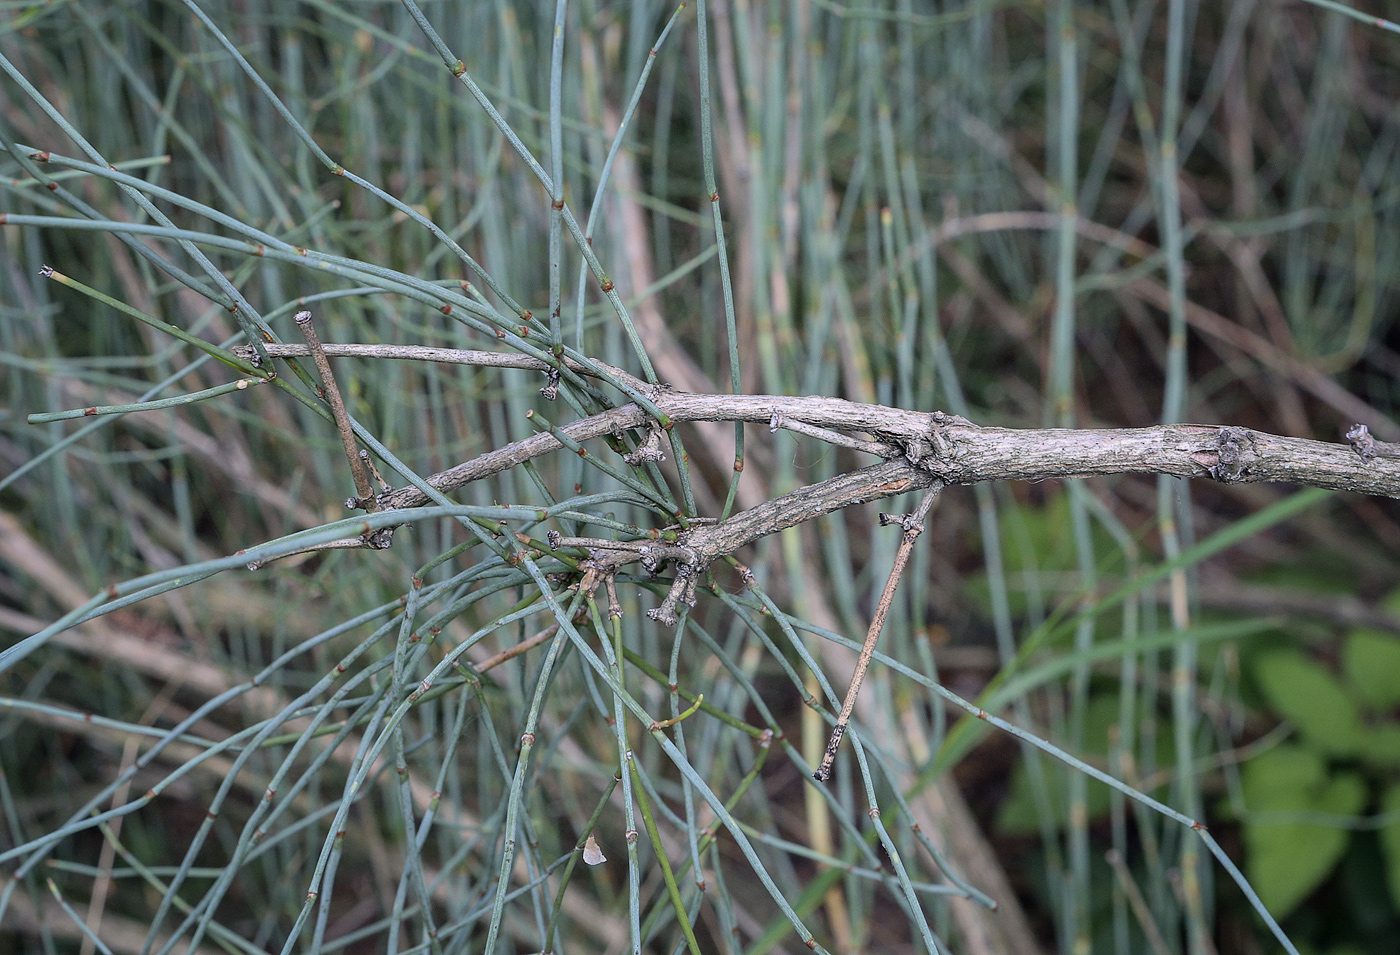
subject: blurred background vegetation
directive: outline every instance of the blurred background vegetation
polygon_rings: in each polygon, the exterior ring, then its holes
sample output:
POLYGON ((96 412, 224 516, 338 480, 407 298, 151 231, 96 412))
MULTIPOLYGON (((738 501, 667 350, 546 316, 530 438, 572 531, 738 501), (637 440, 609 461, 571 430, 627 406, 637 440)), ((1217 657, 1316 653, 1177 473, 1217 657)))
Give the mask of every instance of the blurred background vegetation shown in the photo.
MULTIPOLYGON (((1204 822, 1300 952, 1386 953, 1400 931, 1400 515, 1394 503, 1263 486, 1194 486, 1142 477, 948 490, 933 511, 891 615, 858 721, 828 786, 810 781, 854 653, 898 546, 869 506, 830 516, 745 549, 753 586, 725 567, 677 628, 647 619, 666 583, 620 576, 621 622, 546 607, 538 574, 568 571, 542 544, 549 529, 627 538, 671 523, 624 484, 569 453, 466 486, 444 510, 398 531, 392 549, 299 555, 250 572, 216 560, 343 518, 351 485, 334 428, 286 390, 266 386, 165 410, 32 425, 26 415, 188 394, 234 380, 234 371, 94 296, 101 294, 216 345, 238 343, 252 320, 295 342, 292 313, 311 307, 323 340, 501 348, 548 345, 552 268, 559 267, 561 341, 640 375, 642 359, 568 233, 551 253, 551 193, 397 2, 82 2, 2 5, 0 228, 0 624, 13 654, 0 672, 0 948, 20 952, 803 951, 1102 952, 1265 953, 1280 944, 1240 888, 1191 829, 1134 797, 1149 796, 1204 822), (152 574, 153 595, 56 634, 44 629, 109 586, 152 574), (975 701, 1083 762, 1075 767, 945 705, 936 687, 975 701), (535 542, 528 568, 483 527, 535 542), (701 693, 707 705, 664 733, 643 720, 680 716, 701 693), (382 193, 328 169, 311 142, 382 193), (88 232, 18 216, 105 222, 88 232), (41 278, 44 263, 97 293, 41 278), (608 861, 581 864, 590 834, 608 861)), ((694 391, 833 395, 1011 426, 1135 427, 1186 419, 1336 441, 1355 422, 1400 441, 1400 36, 1327 3, 1077 2, 569 3, 556 37, 553 4, 422 2, 422 14, 561 192, 611 279, 661 382, 694 391)), ((546 403, 538 373, 344 359, 335 363, 351 414, 404 465, 388 481, 435 472, 626 396, 577 390, 546 403)), ((739 509, 869 462, 801 437, 748 428, 739 509)), ((719 517, 731 485, 732 428, 681 428, 696 514, 719 517)), ((633 479, 685 503, 675 461, 633 479)), ((627 471, 600 441, 593 456, 627 471)))

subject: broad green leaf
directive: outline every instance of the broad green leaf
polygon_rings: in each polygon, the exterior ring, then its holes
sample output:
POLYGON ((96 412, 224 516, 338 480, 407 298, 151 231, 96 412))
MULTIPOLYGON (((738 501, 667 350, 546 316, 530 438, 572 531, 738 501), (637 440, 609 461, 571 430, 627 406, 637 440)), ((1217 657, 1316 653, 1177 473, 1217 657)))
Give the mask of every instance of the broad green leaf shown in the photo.
POLYGON ((1388 885, 1390 895, 1396 906, 1400 908, 1400 782, 1391 784, 1382 795, 1379 808, 1381 814, 1395 816, 1394 820, 1378 830, 1379 841, 1385 858, 1388 885))
POLYGON ((1270 708, 1296 726, 1305 739, 1326 753, 1338 755, 1352 755, 1361 748, 1365 730, 1355 703, 1340 682, 1323 666, 1292 650, 1278 650, 1261 655, 1254 660, 1253 675, 1270 708))
POLYGON ((1350 831, 1337 823, 1361 811, 1366 801, 1366 786, 1355 773, 1330 773, 1321 753, 1296 744, 1284 744, 1245 763, 1240 777, 1246 808, 1243 831, 1246 853, 1246 875, 1270 912, 1277 918, 1284 918, 1327 878, 1347 847, 1350 831))
POLYGON ((1400 638, 1378 630, 1358 627, 1347 636, 1342 649, 1342 661, 1345 673, 1364 703, 1372 710, 1388 710, 1400 703, 1400 638))
POLYGON ((1370 766, 1386 769, 1400 768, 1400 723, 1388 722, 1374 727, 1367 731, 1357 755, 1362 762, 1370 766))

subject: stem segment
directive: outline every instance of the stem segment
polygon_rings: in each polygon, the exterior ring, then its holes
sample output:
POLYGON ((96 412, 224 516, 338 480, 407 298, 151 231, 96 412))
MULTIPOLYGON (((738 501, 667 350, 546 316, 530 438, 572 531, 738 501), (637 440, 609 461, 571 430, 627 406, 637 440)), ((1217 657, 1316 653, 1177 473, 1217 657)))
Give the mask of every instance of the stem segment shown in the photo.
POLYGON ((829 779, 833 763, 857 699, 859 691, 872 658, 898 583, 903 573, 915 541, 922 531, 923 522, 934 501, 945 485, 936 481, 925 493, 913 514, 901 517, 881 514, 881 524, 898 523, 904 527, 903 539, 896 555, 892 569, 871 622, 846 695, 829 740, 820 766, 813 775, 816 780, 823 782, 829 779))

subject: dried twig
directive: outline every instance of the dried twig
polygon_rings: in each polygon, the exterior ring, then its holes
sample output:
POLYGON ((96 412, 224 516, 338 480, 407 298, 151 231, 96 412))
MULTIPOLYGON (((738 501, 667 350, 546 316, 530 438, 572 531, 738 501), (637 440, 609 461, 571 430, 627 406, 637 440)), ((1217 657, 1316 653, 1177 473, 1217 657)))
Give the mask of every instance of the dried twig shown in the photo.
POLYGON ((301 310, 293 317, 307 343, 308 350, 318 370, 322 384, 322 392, 329 404, 340 435, 361 506, 371 511, 377 510, 365 465, 361 459, 350 421, 328 360, 327 353, 316 332, 310 310, 301 310))
POLYGON ((934 501, 945 485, 937 482, 925 492, 913 514, 903 516, 880 514, 881 524, 899 523, 903 528, 904 533, 889 576, 868 630, 844 701, 831 734, 820 766, 813 774, 815 779, 824 782, 829 778, 834 759, 854 708, 864 677, 872 658, 898 583, 902 576, 915 542, 922 530, 924 520, 934 501))
MULTIPOLYGON (((598 366, 624 383, 649 389, 658 408, 676 422, 743 421, 787 428, 886 458, 884 462, 853 471, 764 502, 722 522, 688 528, 677 542, 696 558, 674 560, 682 578, 653 615, 664 622, 673 618, 677 601, 689 600, 698 574, 713 561, 761 537, 842 508, 928 487, 1008 480, 1036 481, 1116 474, 1163 474, 1229 483, 1278 482, 1400 498, 1400 459, 1390 454, 1390 445, 1367 440, 1366 429, 1358 424, 1349 445, 1280 436, 1233 426, 1181 424, 1132 429, 1012 429, 977 426, 962 418, 940 412, 924 413, 821 396, 700 394, 653 389, 618 368, 598 366), (873 441, 848 438, 850 431, 872 435, 873 441)), ((409 346, 344 344, 323 346, 324 355, 411 359, 540 371, 550 369, 543 361, 516 354, 409 346)), ((541 433, 493 450, 426 479, 436 490, 448 492, 564 447, 553 434, 541 433)), ((559 426, 556 432, 575 443, 609 434, 655 427, 655 419, 633 402, 559 426)), ((414 508, 429 501, 416 486, 383 490, 373 498, 380 510, 414 508)), ((641 557, 638 551, 616 545, 598 558, 612 568, 641 557)), ((267 345, 272 357, 306 356, 307 346, 267 345)), ((588 373, 584 366, 569 362, 571 370, 588 373)))
MULTIPOLYGON (((780 427, 807 426, 802 432, 822 438, 822 431, 872 433, 877 442, 840 442, 873 453, 901 451, 908 471, 926 469, 950 485, 1009 480, 1032 481, 1130 473, 1161 474, 1231 483, 1278 482, 1400 498, 1400 460, 1390 454, 1391 445, 1375 442, 1382 452, 1370 455, 1354 446, 1275 435, 1234 426, 1181 424, 1131 429, 1014 429, 983 427, 940 412, 926 413, 820 396, 700 394, 659 389, 653 396, 658 408, 677 422, 736 421, 772 424, 776 415, 780 427), (936 431, 944 447, 928 445, 936 431)), ((523 355, 412 346, 343 344, 322 346, 326 355, 426 360, 479 366, 548 371, 546 363, 523 355)), ((552 435, 537 434, 428 477, 428 483, 444 493, 562 447, 552 435)), ((629 403, 560 426, 559 430, 574 442, 647 426, 653 421, 637 404, 629 403)), ((381 508, 421 507, 428 499, 419 489, 407 486, 378 495, 381 508)), ((305 345, 266 345, 273 358, 310 355, 305 345)), ((601 370, 643 390, 650 387, 621 369, 600 365, 601 370)), ((570 369, 587 374, 587 368, 569 361, 570 369)))

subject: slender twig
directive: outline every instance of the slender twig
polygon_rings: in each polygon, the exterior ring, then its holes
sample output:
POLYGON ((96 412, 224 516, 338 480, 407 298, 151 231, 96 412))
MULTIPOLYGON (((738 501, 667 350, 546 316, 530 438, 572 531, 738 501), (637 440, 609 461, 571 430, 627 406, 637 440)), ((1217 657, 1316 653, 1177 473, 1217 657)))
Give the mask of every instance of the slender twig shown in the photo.
POLYGON ((366 467, 361 459, 351 423, 324 349, 316 332, 310 310, 302 310, 295 315, 295 321, 307 343, 308 348, 320 375, 323 393, 329 403, 340 435, 359 500, 371 512, 377 509, 366 467))
POLYGON ((59 412, 34 413, 28 416, 26 420, 30 424, 48 423, 57 421, 164 409, 191 404, 239 391, 262 384, 271 379, 260 377, 238 379, 238 380, 195 392, 149 401, 101 406, 91 406, 59 412))
POLYGON ((821 764, 813 775, 816 780, 825 781, 829 778, 833 762, 856 702, 859 692, 873 655, 897 587, 929 510, 945 484, 939 481, 927 489, 913 513, 902 516, 880 514, 881 524, 898 523, 903 527, 903 536, 883 592, 873 616, 845 698, 829 739, 821 764))
POLYGON ((492 656, 473 667, 477 673, 484 673, 527 651, 551 638, 557 633, 558 624, 554 623, 517 644, 492 656))
MULTIPOLYGON (((712 119, 709 60, 708 13, 705 0, 699 0, 697 7, 697 40, 700 52, 698 59, 700 96, 700 138, 704 184, 711 211, 720 274, 722 299, 724 308, 727 352, 732 393, 742 393, 740 356, 733 284, 730 275, 729 257, 720 206, 720 196, 714 169, 712 119)), ((722 516, 729 516, 737 495, 739 482, 744 468, 744 430, 736 423, 734 435, 734 462, 722 516)), ((737 111, 731 111, 731 117, 737 117, 737 111)))
MULTIPOLYGON (((437 363, 547 371, 554 370, 549 363, 523 354, 414 345, 349 343, 322 343, 322 350, 328 357, 357 357, 381 359, 430 361, 437 363)), ((569 359, 564 359, 565 366, 571 371, 584 375, 596 375, 596 368, 638 390, 650 390, 652 386, 617 367, 594 361, 591 366, 569 359)), ((307 345, 270 343, 264 346, 269 357, 278 358, 307 357, 312 353, 307 345)), ((252 347, 234 346, 233 353, 243 359, 252 356, 252 347)))
MULTIPOLYGON (((1008 480, 1032 481, 1130 473, 1160 474, 1233 483, 1279 482, 1400 498, 1400 460, 1390 455, 1391 445, 1375 442, 1382 452, 1369 457, 1361 447, 1277 435, 1226 425, 1176 424, 1134 429, 1011 429, 979 426, 941 412, 925 413, 816 395, 800 396, 705 394, 651 388, 656 408, 676 422, 733 421, 771 424, 776 413, 783 428, 802 423, 817 429, 867 432, 908 449, 905 474, 927 468, 951 485, 1008 480)), ((428 360, 489 367, 548 370, 549 364, 527 356, 492 352, 389 345, 335 344, 322 346, 326 355, 428 360)), ((551 434, 536 434, 430 476, 426 481, 439 491, 450 491, 562 447, 551 434)), ((653 421, 641 407, 632 402, 558 426, 557 431, 575 442, 646 426, 653 421)), ((381 495, 381 507, 403 508, 424 505, 428 497, 410 486, 381 495)), ((304 357, 310 353, 306 346, 267 344, 271 357, 304 357)), ((598 369, 628 384, 649 387, 618 369, 599 364, 598 369)), ((587 373, 583 366, 567 362, 568 367, 587 373)), ((813 429, 805 434, 826 437, 813 429)))
POLYGON ((263 559, 251 560, 246 565, 247 569, 251 571, 259 570, 274 560, 283 560, 293 557, 302 557, 308 554, 333 550, 378 549, 385 549, 378 546, 366 537, 359 536, 337 539, 306 546, 293 552, 263 559))
POLYGON ((860 439, 827 429, 784 418, 776 409, 769 421, 769 431, 775 433, 780 429, 818 439, 833 445, 850 448, 886 458, 897 456, 900 450, 888 444, 860 439))
POLYGON ((360 449, 359 456, 365 467, 378 485, 381 491, 389 491, 391 487, 379 471, 368 451, 364 449, 360 449))
MULTIPOLYGON (((549 89, 549 149, 551 168, 548 275, 549 279, 549 320, 550 338, 554 355, 561 358, 563 350, 561 330, 561 273, 564 189, 564 169, 562 123, 564 35, 567 18, 567 0, 557 0, 551 54, 549 89)), ((544 393, 551 401, 555 396, 552 379, 544 393)))

